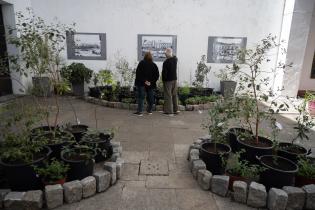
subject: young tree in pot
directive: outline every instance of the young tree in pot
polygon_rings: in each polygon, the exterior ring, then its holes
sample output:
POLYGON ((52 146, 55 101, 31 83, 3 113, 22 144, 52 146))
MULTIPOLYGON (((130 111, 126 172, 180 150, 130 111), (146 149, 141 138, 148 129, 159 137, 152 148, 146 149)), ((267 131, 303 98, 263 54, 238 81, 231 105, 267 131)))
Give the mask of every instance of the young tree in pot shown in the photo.
POLYGON ((93 71, 88 68, 82 63, 76 63, 74 62, 68 66, 63 67, 60 72, 61 76, 72 84, 72 90, 74 95, 79 96, 83 96, 84 94, 84 82, 89 83, 92 76, 93 71))
MULTIPOLYGON (((216 75, 219 79, 220 77, 220 91, 223 96, 227 98, 229 97, 233 97, 236 88, 237 82, 233 80, 233 79, 235 75, 227 73, 231 70, 231 68, 230 66, 226 66, 226 69, 220 69, 220 73, 216 75)), ((233 65, 235 65, 234 63, 233 65)))
POLYGON ((204 87, 208 87, 209 80, 208 77, 209 72, 210 74, 211 67, 206 65, 206 56, 202 54, 201 59, 198 63, 197 61, 197 68, 195 71, 195 82, 194 80, 193 85, 199 91, 196 91, 201 93, 197 94, 198 95, 209 95, 212 93, 212 89, 210 90, 204 89, 204 87))
POLYGON ((209 122, 203 125, 204 127, 208 129, 211 136, 211 142, 206 142, 201 145, 200 152, 200 157, 205 163, 208 170, 215 174, 223 174, 225 170, 225 166, 226 160, 228 157, 231 150, 230 146, 226 144, 226 137, 224 132, 227 127, 227 117, 224 112, 225 110, 218 101, 215 106, 209 112, 209 122))
POLYGON ((41 179, 45 186, 48 185, 61 184, 61 185, 65 183, 66 179, 66 176, 69 169, 69 166, 55 159, 52 159, 50 163, 46 161, 45 160, 44 165, 40 166, 34 166, 34 169, 36 173, 41 179))
POLYGON ((295 186, 300 187, 305 186, 303 185, 315 184, 315 164, 310 159, 303 157, 304 158, 300 158, 298 162, 299 170, 297 176, 296 174, 295 182, 295 186))
POLYGON ((69 170, 67 174, 67 179, 68 181, 79 180, 83 179, 88 176, 92 175, 94 171, 94 167, 95 163, 94 158, 96 155, 96 151, 92 148, 86 145, 79 145, 78 144, 71 146, 67 146, 62 150, 61 154, 61 158, 65 163, 69 165, 69 170))

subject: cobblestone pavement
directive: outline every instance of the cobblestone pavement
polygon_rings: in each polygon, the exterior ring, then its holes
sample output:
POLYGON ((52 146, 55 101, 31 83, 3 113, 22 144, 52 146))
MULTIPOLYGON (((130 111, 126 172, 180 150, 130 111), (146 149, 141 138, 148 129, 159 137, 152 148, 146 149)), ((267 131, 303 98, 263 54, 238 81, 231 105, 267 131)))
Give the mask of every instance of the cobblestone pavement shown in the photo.
MULTIPOLYGON (((153 112, 153 115, 146 114, 142 117, 132 115, 132 111, 126 110, 106 108, 101 106, 90 104, 80 100, 74 100, 73 104, 78 114, 79 119, 82 124, 86 124, 92 128, 96 126, 95 116, 96 116, 98 128, 117 128, 116 135, 114 140, 121 142, 123 149, 123 158, 125 162, 123 175, 119 181, 105 192, 73 204, 60 207, 56 210, 152 210, 223 210, 227 209, 232 210, 242 210, 253 209, 246 206, 230 201, 230 198, 223 198, 215 195, 208 191, 201 190, 189 170, 186 158, 188 146, 195 139, 208 133, 201 128, 201 123, 206 116, 206 112, 183 112, 178 115, 173 117, 165 116, 158 112, 153 112)), ((69 105, 68 100, 63 100, 61 115, 61 123, 74 122, 74 116, 69 105)), ((288 125, 292 124, 292 122, 281 117, 280 121, 285 121, 284 128, 290 130, 288 125)), ((284 131, 285 135, 282 139, 289 140, 288 136, 292 134, 288 131, 284 131)))

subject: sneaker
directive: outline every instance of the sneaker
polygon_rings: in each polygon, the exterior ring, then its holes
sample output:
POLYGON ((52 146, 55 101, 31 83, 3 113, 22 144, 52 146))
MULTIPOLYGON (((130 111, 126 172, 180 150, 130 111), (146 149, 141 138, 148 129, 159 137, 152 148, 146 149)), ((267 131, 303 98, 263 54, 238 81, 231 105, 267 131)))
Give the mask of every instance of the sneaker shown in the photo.
POLYGON ((167 116, 171 116, 169 117, 174 116, 174 114, 168 113, 163 112, 163 115, 167 116))
POLYGON ((152 115, 153 114, 152 111, 148 111, 147 113, 148 115, 152 115))
POLYGON ((143 116, 144 115, 140 112, 136 112, 132 114, 139 116, 143 116))
POLYGON ((179 111, 174 112, 175 115, 177 115, 181 112, 179 111))

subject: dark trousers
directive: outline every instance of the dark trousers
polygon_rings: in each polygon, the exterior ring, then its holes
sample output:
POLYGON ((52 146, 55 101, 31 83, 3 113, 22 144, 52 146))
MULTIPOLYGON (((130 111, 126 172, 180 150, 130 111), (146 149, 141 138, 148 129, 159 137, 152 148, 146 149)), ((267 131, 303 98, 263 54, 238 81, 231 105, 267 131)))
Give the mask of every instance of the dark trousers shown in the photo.
POLYGON ((150 112, 152 111, 154 102, 154 89, 150 88, 147 88, 143 86, 137 86, 137 100, 138 106, 137 111, 139 112, 143 112, 144 106, 144 101, 145 95, 146 93, 147 107, 147 111, 150 112))
POLYGON ((178 104, 177 87, 177 81, 175 80, 173 81, 171 81, 163 82, 164 92, 164 112, 169 114, 176 113, 178 110, 178 104))

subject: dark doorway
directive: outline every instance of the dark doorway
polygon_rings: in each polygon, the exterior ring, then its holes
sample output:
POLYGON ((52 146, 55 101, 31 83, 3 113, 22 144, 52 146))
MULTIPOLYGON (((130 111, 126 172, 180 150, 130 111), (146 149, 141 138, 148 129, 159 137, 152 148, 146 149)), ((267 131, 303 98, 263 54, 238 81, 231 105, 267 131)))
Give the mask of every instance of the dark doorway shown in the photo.
MULTIPOLYGON (((1 68, 8 69, 10 69, 8 67, 9 65, 8 60, 3 60, 3 58, 5 58, 7 54, 6 40, 5 35, 5 29, 3 19, 2 11, 2 7, 0 4, 0 56, 1 68)), ((6 73, 1 70, 0 71, 0 96, 11 94, 12 94, 12 84, 11 80, 10 75, 9 73, 6 73)))

